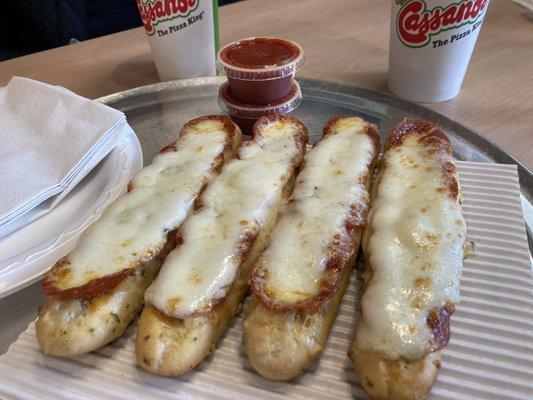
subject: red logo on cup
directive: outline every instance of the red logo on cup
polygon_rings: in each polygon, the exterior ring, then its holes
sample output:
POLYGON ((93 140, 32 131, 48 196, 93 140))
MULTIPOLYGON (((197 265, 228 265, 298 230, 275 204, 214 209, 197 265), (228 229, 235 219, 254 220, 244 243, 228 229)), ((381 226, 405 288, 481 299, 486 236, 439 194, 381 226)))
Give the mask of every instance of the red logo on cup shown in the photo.
POLYGON ((198 7, 199 0, 137 0, 138 9, 146 32, 149 35, 154 35, 156 26, 162 22, 173 20, 173 19, 186 17, 198 7))
POLYGON ((473 24, 484 12, 487 6, 488 0, 462 0, 457 3, 453 3, 444 8, 438 6, 430 10, 426 9, 426 3, 422 0, 415 0, 405 3, 397 14, 396 24, 398 36, 403 43, 410 47, 421 47, 427 45, 430 41, 431 37, 438 34, 443 31, 459 27, 466 24, 473 24))

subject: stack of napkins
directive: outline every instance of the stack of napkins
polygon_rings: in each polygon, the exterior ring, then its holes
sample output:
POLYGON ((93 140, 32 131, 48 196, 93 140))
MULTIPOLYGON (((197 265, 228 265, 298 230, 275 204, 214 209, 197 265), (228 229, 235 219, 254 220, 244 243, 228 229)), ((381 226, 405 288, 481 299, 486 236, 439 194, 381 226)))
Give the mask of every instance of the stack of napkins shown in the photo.
POLYGON ((0 238, 23 226, 50 211, 121 141, 129 131, 124 113, 97 102, 83 98, 66 89, 15 76, 6 87, 0 89, 0 238))

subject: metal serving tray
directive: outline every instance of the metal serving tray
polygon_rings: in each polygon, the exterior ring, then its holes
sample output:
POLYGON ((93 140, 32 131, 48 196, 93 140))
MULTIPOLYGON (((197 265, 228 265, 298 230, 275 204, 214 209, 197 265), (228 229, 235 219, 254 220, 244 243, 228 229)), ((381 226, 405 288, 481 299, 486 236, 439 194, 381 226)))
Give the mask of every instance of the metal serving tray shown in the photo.
MULTIPOLYGON (((317 140, 321 135, 324 123, 333 116, 347 114, 357 115, 377 125, 384 138, 401 119, 408 116, 426 119, 439 125, 449 136, 453 145, 455 156, 458 160, 481 162, 491 162, 517 165, 523 194, 529 202, 533 202, 533 173, 514 157, 485 137, 443 115, 411 102, 389 95, 363 89, 350 85, 305 78, 299 78, 304 100, 292 115, 303 121, 309 130, 312 141, 317 140)), ((226 81, 224 77, 206 77, 153 84, 117 93, 100 98, 99 100, 126 113, 129 122, 139 137, 143 150, 145 163, 150 163, 153 157, 162 147, 175 138, 181 126, 189 120, 201 115, 222 113, 217 102, 218 90, 221 84, 226 81)))
MULTIPOLYGON (((313 140, 319 139, 324 124, 330 117, 341 114, 351 114, 358 115, 378 125, 381 134, 386 136, 393 126, 406 116, 423 118, 437 123, 451 138, 456 156, 460 160, 492 163, 516 164, 518 169, 526 219, 532 227, 533 209, 533 174, 515 158, 483 136, 451 119, 419 105, 388 95, 370 91, 350 85, 303 78, 298 78, 305 99, 293 115, 299 118, 306 124, 313 140)), ((217 100, 219 86, 225 81, 225 77, 208 77, 160 83, 141 87, 106 96, 98 100, 125 112, 130 124, 138 135, 142 147, 145 165, 150 163, 157 152, 176 137, 182 125, 189 120, 202 115, 221 113, 217 100)), ((39 282, 29 287, 0 300, 0 313, 3 327, 0 331, 0 354, 4 353, 8 347, 35 317, 37 306, 43 302, 43 294, 39 282)), ((528 226, 529 246, 532 250, 531 231, 528 226)))

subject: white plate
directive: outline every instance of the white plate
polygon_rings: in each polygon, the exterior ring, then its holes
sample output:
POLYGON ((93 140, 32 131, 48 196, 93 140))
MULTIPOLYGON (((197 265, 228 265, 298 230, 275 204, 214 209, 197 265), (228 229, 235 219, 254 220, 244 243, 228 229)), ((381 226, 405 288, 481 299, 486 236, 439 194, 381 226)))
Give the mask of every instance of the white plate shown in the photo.
POLYGON ((142 166, 142 150, 136 136, 132 130, 103 161, 87 176, 77 186, 54 210, 24 227, 1 239, 0 240, 0 299, 31 284, 41 278, 46 271, 58 260, 75 247, 78 238, 85 228, 98 218, 109 203, 125 191, 128 182, 142 166))

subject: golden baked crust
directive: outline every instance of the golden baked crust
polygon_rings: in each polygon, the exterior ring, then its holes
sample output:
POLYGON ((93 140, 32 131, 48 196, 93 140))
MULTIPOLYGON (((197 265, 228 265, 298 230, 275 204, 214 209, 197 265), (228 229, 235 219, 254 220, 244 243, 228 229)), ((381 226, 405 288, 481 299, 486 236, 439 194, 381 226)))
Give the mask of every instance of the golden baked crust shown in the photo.
MULTIPOLYGON (((59 292, 57 295, 49 295, 39 312, 36 328, 38 341, 44 354, 67 357, 83 354, 99 348, 120 337, 142 309, 143 303, 144 291, 157 275, 163 260, 171 249, 175 247, 175 230, 167 235, 166 244, 149 259, 142 262, 111 285, 90 285, 89 290, 59 292)), ((242 140, 242 136, 240 132, 227 117, 217 116, 206 116, 191 121, 184 126, 183 130, 194 130, 194 124, 209 119, 220 120, 231 134, 228 143, 220 157, 216 161, 212 172, 218 173, 223 163, 233 157, 242 140)), ((167 152, 175 150, 175 142, 160 151, 167 152)))
MULTIPOLYGON (((334 280, 317 296, 305 301, 279 305, 270 300, 271 293, 265 293, 263 282, 254 280, 263 267, 260 260, 254 269, 254 275, 252 279, 253 297, 247 310, 243 326, 245 346, 248 357, 255 370, 265 378, 276 381, 287 381, 295 378, 305 372, 322 353, 337 313, 349 279, 350 273, 355 264, 365 222, 368 203, 366 196, 362 193, 357 210, 352 210, 345 224, 345 229, 336 236, 345 236, 344 240, 338 240, 335 246, 327 246, 332 252, 330 260, 335 260, 335 266, 328 262, 327 267, 336 273, 330 275, 334 280)), ((367 193, 371 185, 374 169, 379 151, 379 136, 374 126, 359 119, 361 129, 360 134, 367 134, 372 140, 374 147, 362 178, 363 193, 367 193)), ((354 123, 351 117, 336 117, 328 122, 324 129, 324 137, 330 136, 338 123, 354 123)))
MULTIPOLYGON (((139 365, 146 370, 155 374, 169 376, 179 376, 185 374, 204 360, 215 348, 218 339, 225 330, 232 316, 239 312, 242 307, 241 303, 248 289, 248 283, 251 269, 258 257, 267 245, 270 233, 277 219, 277 213, 273 214, 259 231, 257 236, 250 249, 245 254, 242 262, 238 268, 238 272, 235 280, 224 298, 205 313, 191 315, 186 318, 173 318, 161 312, 151 305, 145 307, 139 320, 136 341, 136 355, 139 365)), ((307 139, 307 130, 298 120, 288 117, 275 115, 261 118, 254 128, 254 137, 261 135, 261 126, 277 121, 285 121, 299 126, 295 139, 299 142, 300 154, 291 161, 290 172, 282 191, 280 206, 286 203, 292 191, 297 170, 302 161, 307 139)))
POLYGON ((425 398, 429 393, 437 377, 441 364, 440 360, 441 356, 441 351, 433 352, 424 357, 414 360, 399 359, 391 360, 384 359, 381 355, 371 350, 358 350, 352 346, 349 353, 350 358, 354 361, 356 374, 363 389, 373 400, 417 400, 425 398))
POLYGON ((428 395, 437 377, 441 364, 439 350, 447 344, 450 336, 449 322, 454 310, 453 299, 457 300, 461 263, 461 250, 464 239, 464 224, 460 209, 460 190, 455 167, 451 160, 452 150, 449 138, 435 125, 426 121, 405 118, 395 127, 385 144, 386 152, 382 160, 380 172, 374 184, 368 223, 363 238, 366 268, 363 274, 364 285, 356 337, 349 350, 349 357, 353 360, 357 377, 362 387, 371 398, 378 400, 419 400, 428 395), (391 243, 399 243, 400 251, 393 247, 389 253, 384 253, 382 245, 388 237, 391 243), (416 319, 418 325, 412 324, 410 317, 419 313, 422 317, 416 319), (405 321, 410 321, 409 330, 400 329, 405 321), (411 194, 401 197, 401 189, 409 189, 411 194), (410 241, 411 236, 423 238, 422 242, 410 241), (392 188, 398 181, 402 186, 391 193, 392 188), (397 340, 397 336, 403 336, 412 335, 403 341, 397 340), (402 252, 413 256, 407 262, 402 252), (430 236, 435 229, 433 225, 440 227, 434 236, 430 236), (433 239, 425 248, 425 238, 433 239), (425 336, 416 336, 420 332, 428 332, 425 336), (438 226, 438 217, 445 222, 438 226), (450 287, 457 291, 450 295, 450 287), (416 149, 407 154, 405 149, 416 149), (379 336, 386 331, 389 336, 379 336), (401 293, 408 293, 405 299, 401 293))
MULTIPOLYGON (((138 324, 136 340, 136 355, 139 365, 146 370, 155 374, 167 376, 179 376, 186 373, 198 365, 210 354, 215 350, 217 341, 225 330, 230 319, 241 310, 243 299, 248 289, 248 281, 251 268, 268 241, 270 226, 257 238, 239 270, 239 274, 232 287, 223 301, 206 314, 183 319, 172 318, 161 312, 152 306, 146 306, 142 312, 138 324)), ((290 188, 285 191, 290 193, 290 188)))
POLYGON ((103 346, 121 336, 142 308, 144 291, 149 284, 155 277, 161 264, 161 259, 157 258, 140 268, 132 275, 126 278, 110 292, 95 296, 89 300, 77 299, 62 299, 56 296, 48 296, 43 307, 39 311, 36 327, 37 338, 42 350, 45 355, 68 357, 84 354, 103 346))
MULTIPOLYGON (((275 381, 289 381, 303 374, 319 356, 323 353, 329 333, 335 319, 349 280, 350 273, 355 265, 357 254, 354 254, 345 267, 337 290, 333 296, 321 304, 318 310, 314 312, 303 311, 297 312, 280 312, 271 310, 265 306, 254 297, 245 311, 246 315, 243 326, 245 347, 247 355, 254 369, 265 378, 275 381)), ((356 240, 358 248, 362 233, 358 233, 356 240)))

